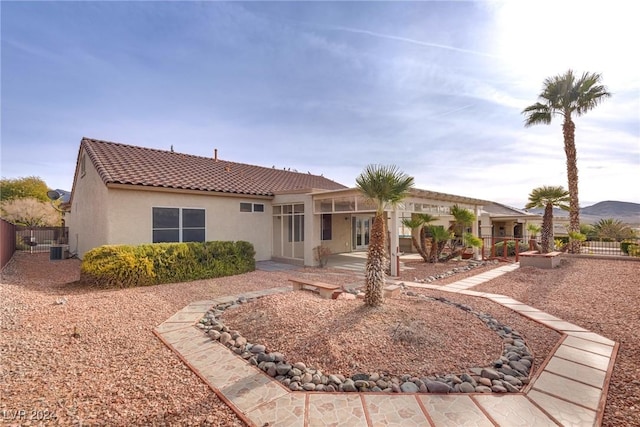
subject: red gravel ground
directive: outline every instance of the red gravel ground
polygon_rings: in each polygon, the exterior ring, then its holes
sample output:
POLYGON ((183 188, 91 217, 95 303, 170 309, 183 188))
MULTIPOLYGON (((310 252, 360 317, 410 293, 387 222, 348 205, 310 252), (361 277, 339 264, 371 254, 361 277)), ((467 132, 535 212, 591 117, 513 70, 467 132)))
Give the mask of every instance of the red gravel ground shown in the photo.
POLYGON ((473 290, 504 294, 620 343, 620 346, 612 376, 602 425, 611 427, 628 426, 640 426, 640 307, 640 262, 629 260, 574 258, 565 258, 558 269, 543 270, 530 267, 522 268, 474 288, 473 290))

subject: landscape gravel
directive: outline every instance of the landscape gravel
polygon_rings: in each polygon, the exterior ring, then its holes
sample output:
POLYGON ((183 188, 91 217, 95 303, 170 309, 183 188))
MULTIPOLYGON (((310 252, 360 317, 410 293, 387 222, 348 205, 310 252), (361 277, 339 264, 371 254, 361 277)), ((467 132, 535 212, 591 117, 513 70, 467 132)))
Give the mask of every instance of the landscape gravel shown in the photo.
POLYGON ((497 293, 506 295, 620 343, 609 388, 602 425, 607 427, 630 426, 640 426, 640 261, 631 259, 601 259, 564 256, 560 266, 552 270, 544 270, 531 267, 522 268, 473 288, 478 291, 497 293))
MULTIPOLYGON (((131 289, 100 290, 75 282, 79 277, 79 260, 50 261, 47 254, 17 254, 2 272, 0 283, 0 408, 4 423, 10 425, 195 425, 242 426, 243 422, 168 349, 152 333, 153 328, 186 305, 194 301, 287 285, 287 278, 293 275, 350 287, 362 282, 361 276, 344 270, 312 268, 280 272, 257 271, 240 276, 131 289)), ((638 337, 638 263, 570 259, 557 270, 546 272, 522 269, 481 285, 479 289, 506 294, 620 342, 621 346, 605 411, 604 426, 640 425, 638 388, 640 347, 638 337)), ((557 334, 489 301, 455 294, 455 301, 487 313, 521 333, 534 355, 534 367, 539 365, 557 340, 557 334)), ((474 345, 474 335, 442 317, 437 329, 454 328, 456 338, 468 344, 465 357, 474 357, 475 348, 488 348, 492 355, 497 342, 487 336, 482 339, 482 347, 474 345)), ((441 271, 451 270, 452 266, 416 263, 414 269, 403 272, 402 280, 430 277, 441 271)), ((435 284, 444 284, 494 267, 487 266, 437 280, 435 284)), ((454 299, 450 294, 434 291, 418 291, 428 296, 454 299)), ((270 328, 287 334, 292 325, 270 323, 270 328)), ((372 333, 368 349, 375 349, 376 335, 372 333)), ((298 299, 288 299, 293 305, 298 299)))

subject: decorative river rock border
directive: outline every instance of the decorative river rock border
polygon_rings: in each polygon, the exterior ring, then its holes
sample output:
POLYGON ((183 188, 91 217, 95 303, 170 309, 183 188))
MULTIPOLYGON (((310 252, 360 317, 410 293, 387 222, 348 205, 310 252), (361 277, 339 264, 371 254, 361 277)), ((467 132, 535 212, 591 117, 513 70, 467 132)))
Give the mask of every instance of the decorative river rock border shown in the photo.
POLYGON ((392 376, 376 373, 357 373, 348 378, 342 375, 324 373, 300 362, 290 363, 286 361, 283 354, 276 352, 268 352, 264 345, 250 343, 237 331, 231 331, 219 318, 225 310, 251 301, 244 298, 212 307, 199 322, 197 326, 208 334, 211 339, 218 341, 243 358, 294 391, 359 392, 456 393, 470 393, 474 392, 489 393, 519 392, 523 386, 529 382, 529 374, 534 358, 521 335, 510 327, 502 324, 490 315, 475 311, 467 305, 454 302, 442 297, 430 297, 405 290, 405 295, 425 300, 438 301, 452 306, 476 316, 503 338, 503 354, 491 366, 470 368, 467 373, 459 374, 435 375, 420 378, 410 375, 392 376))

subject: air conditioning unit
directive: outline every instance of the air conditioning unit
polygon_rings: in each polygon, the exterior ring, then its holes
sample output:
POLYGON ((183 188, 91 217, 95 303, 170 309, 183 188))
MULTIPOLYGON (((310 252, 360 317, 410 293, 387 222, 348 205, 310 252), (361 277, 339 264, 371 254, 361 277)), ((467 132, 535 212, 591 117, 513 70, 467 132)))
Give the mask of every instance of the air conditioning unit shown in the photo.
POLYGON ((50 260, 60 260, 69 258, 69 246, 67 245, 56 245, 50 247, 50 260))

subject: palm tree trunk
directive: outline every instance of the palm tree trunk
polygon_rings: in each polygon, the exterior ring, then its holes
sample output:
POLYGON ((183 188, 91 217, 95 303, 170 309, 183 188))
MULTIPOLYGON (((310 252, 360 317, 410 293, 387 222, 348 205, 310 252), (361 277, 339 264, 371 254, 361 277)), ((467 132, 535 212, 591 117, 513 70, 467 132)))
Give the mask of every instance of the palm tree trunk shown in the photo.
MULTIPOLYGON (((575 126, 569 114, 565 113, 565 119, 563 125, 564 146, 566 156, 568 187, 570 199, 569 202, 569 232, 580 232, 579 208, 577 154, 575 144, 575 126)), ((570 240, 568 249, 569 253, 579 253, 580 249, 580 241, 570 240)))
POLYGON ((414 246, 419 254, 423 259, 426 263, 428 260, 428 254, 426 253, 426 249, 425 247, 420 245, 420 243, 416 237, 412 235, 412 242, 414 246))
POLYGON ((369 306, 380 306, 383 302, 383 291, 385 283, 385 274, 387 259, 385 249, 385 222, 384 213, 377 213, 374 220, 371 230, 366 268, 365 304, 369 306))
POLYGON ((546 253, 550 252, 550 242, 552 238, 553 234, 553 204, 547 204, 544 211, 543 220, 541 231, 541 253, 546 253))

